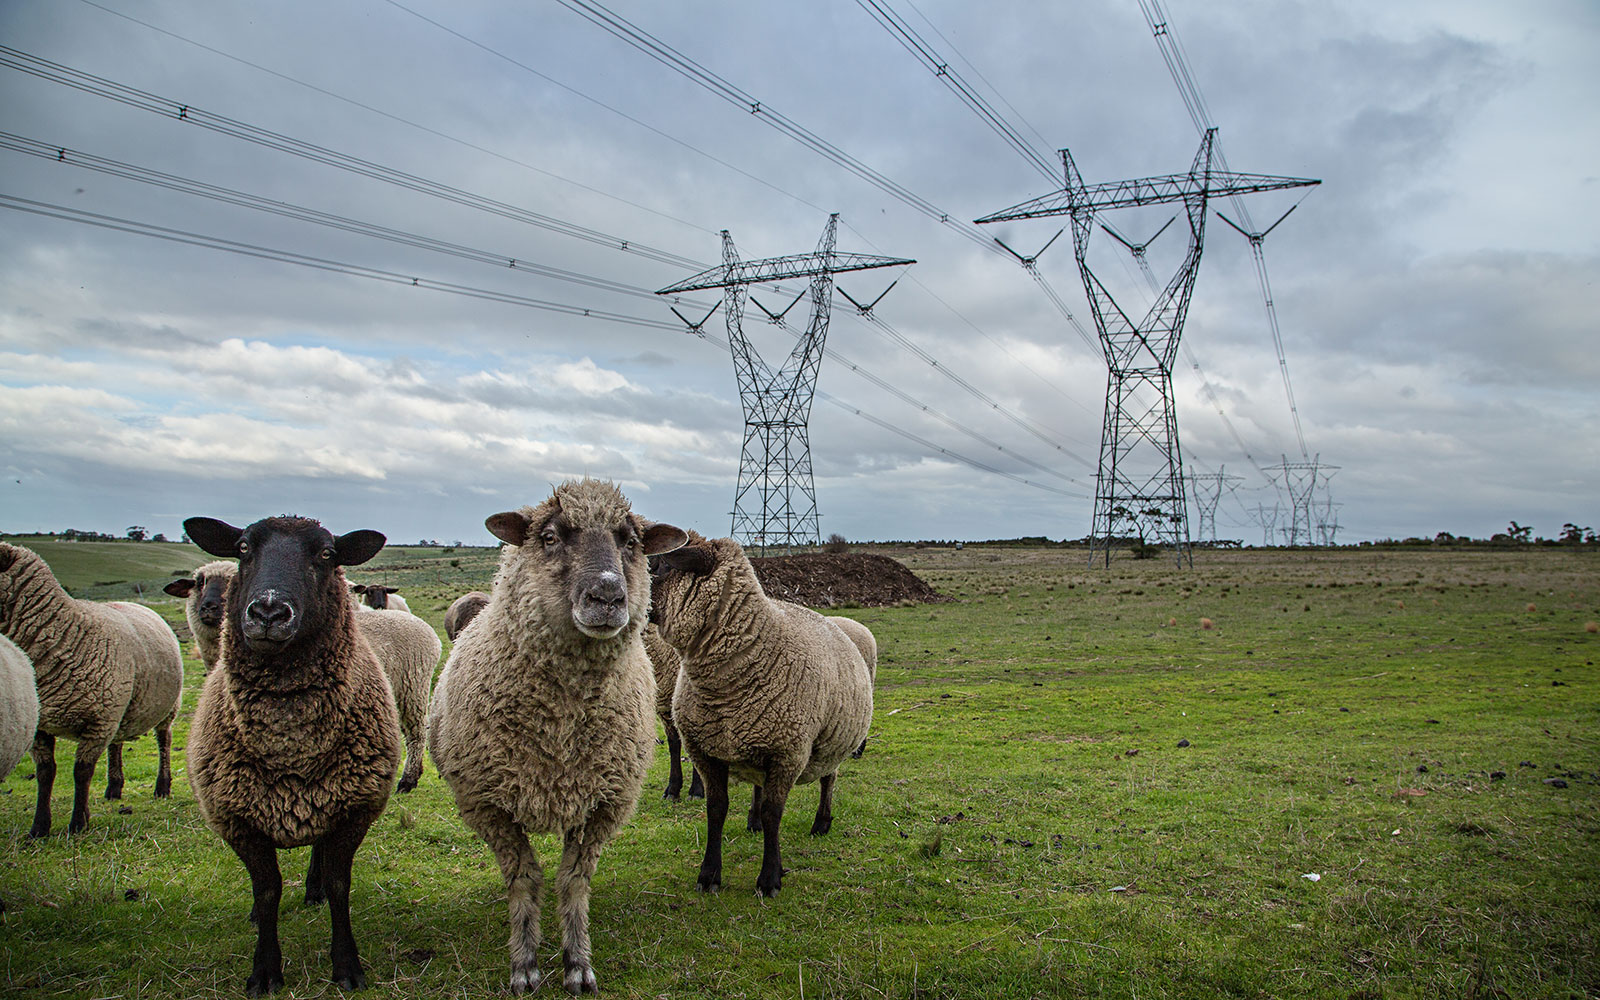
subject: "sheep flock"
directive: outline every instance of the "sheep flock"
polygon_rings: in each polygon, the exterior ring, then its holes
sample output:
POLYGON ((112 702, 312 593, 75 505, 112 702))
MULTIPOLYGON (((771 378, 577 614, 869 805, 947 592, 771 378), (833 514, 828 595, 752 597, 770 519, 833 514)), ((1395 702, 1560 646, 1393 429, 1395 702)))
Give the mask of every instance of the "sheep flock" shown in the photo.
MULTIPOLYGON (((264 517, 241 528, 207 516, 184 522, 192 541, 213 558, 164 588, 182 603, 192 657, 203 667, 203 684, 179 761, 202 819, 242 864, 256 941, 243 991, 250 997, 276 993, 302 966, 285 962, 277 928, 285 887, 279 852, 309 846, 304 902, 329 908, 331 982, 347 991, 368 985, 352 919, 352 897, 373 891, 357 877, 358 854, 404 850, 411 823, 373 827, 395 793, 416 787, 427 755, 451 794, 461 824, 480 837, 498 868, 505 897, 511 993, 528 993, 543 984, 545 869, 529 835, 555 834, 560 854, 550 878, 560 945, 560 986, 572 995, 597 994, 606 955, 595 956, 589 933, 590 899, 603 851, 626 832, 663 733, 671 759, 667 798, 678 799, 682 785, 680 742, 695 767, 691 799, 704 789, 707 827, 683 846, 705 852, 694 886, 707 893, 722 889, 721 836, 732 777, 753 786, 748 828, 763 832, 763 862, 753 884, 758 896, 776 896, 784 882, 777 832, 791 788, 814 781, 821 788, 812 835, 829 833, 839 767, 864 747, 871 722, 877 645, 866 626, 767 598, 738 544, 645 519, 613 483, 587 479, 565 481, 539 502, 488 516, 484 524, 503 544, 490 591, 461 594, 447 616, 445 641, 389 585, 352 585, 344 571, 376 557, 386 539, 371 529, 337 534, 310 517, 264 517)), ((0 542, 0 765, 7 773, 32 746, 39 801, 30 839, 49 837, 55 738, 77 741, 70 837, 89 826, 88 786, 101 753, 108 755, 108 798, 120 797, 122 743, 154 730, 161 762, 155 795, 170 795, 171 726, 182 709, 182 649, 167 621, 143 605, 70 598, 37 554, 0 542)))

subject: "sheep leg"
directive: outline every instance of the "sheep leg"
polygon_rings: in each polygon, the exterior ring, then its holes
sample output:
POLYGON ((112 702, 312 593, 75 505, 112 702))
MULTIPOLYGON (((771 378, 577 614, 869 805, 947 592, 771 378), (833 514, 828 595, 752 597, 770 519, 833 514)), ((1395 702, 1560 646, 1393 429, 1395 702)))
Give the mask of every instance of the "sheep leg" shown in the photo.
MULTIPOLYGON (((543 978, 538 965, 537 951, 541 940, 540 917, 540 900, 543 888, 543 871, 524 830, 509 813, 491 805, 479 803, 460 810, 463 821, 483 838, 494 854, 506 885, 510 931, 509 946, 511 968, 510 987, 515 995, 537 990, 543 978)), ((458 806, 464 804, 458 796, 458 806)))
POLYGON ((751 805, 747 814, 747 831, 752 832, 763 832, 763 814, 762 810, 763 794, 762 785, 755 785, 753 789, 751 805))
POLYGON ((305 891, 304 902, 307 907, 318 905, 328 900, 325 884, 325 861, 321 844, 323 837, 311 845, 311 853, 304 885, 305 891))
POLYGON ((563 853, 556 879, 558 910, 562 930, 564 985, 570 995, 598 994, 598 986, 592 966, 588 919, 591 884, 601 851, 618 824, 616 813, 608 807, 602 806, 592 813, 585 824, 565 831, 563 853))
POLYGON ((427 697, 425 689, 421 698, 410 699, 418 704, 408 706, 405 715, 401 720, 406 752, 405 763, 396 790, 401 793, 407 793, 415 789, 422 774, 424 754, 425 717, 427 697))
POLYGON ((122 744, 118 742, 112 742, 107 749, 108 770, 105 797, 108 801, 121 799, 124 785, 124 774, 122 754, 122 744))
POLYGON ((698 887, 705 892, 716 892, 720 890, 722 869, 722 835, 728 809, 728 762, 709 758, 702 760, 697 758, 695 762, 697 769, 701 770, 706 788, 707 828, 706 846, 698 878, 698 887))
POLYGON ((690 798, 705 799, 705 788, 699 770, 691 767, 691 780, 690 787, 687 793, 690 798))
POLYGON ((663 797, 677 802, 680 797, 683 781, 681 759, 681 738, 675 725, 669 720, 663 722, 669 755, 669 779, 663 797))
POLYGON ((757 881, 758 894, 771 898, 779 895, 783 872, 779 842, 779 831, 787 796, 793 780, 775 780, 769 771, 768 784, 763 788, 762 803, 763 859, 761 871, 757 881))
POLYGON ((74 781, 74 805, 68 829, 68 833, 77 833, 86 828, 89 818, 90 785, 99 759, 107 744, 80 738, 75 756, 73 773, 74 781))
POLYGON ((228 842, 246 868, 251 878, 254 914, 257 926, 257 940, 251 973, 246 985, 247 996, 256 997, 272 993, 283 985, 282 961, 277 928, 279 903, 281 899, 282 881, 275 848, 264 835, 254 830, 238 832, 228 842))
POLYGON ((833 788, 836 774, 826 774, 819 779, 820 795, 818 807, 810 833, 814 835, 822 835, 828 833, 831 828, 832 814, 831 808, 833 793, 833 788))
POLYGON ((37 730, 31 752, 34 764, 37 799, 34 820, 28 836, 32 838, 41 838, 48 835, 52 826, 51 797, 57 769, 54 752, 55 746, 55 736, 37 730))
POLYGON ((168 718, 156 730, 159 760, 158 771, 154 792, 155 798, 168 798, 171 793, 171 750, 172 740, 171 729, 173 718, 168 718))
POLYGON ((370 814, 357 814, 349 817, 314 843, 314 857, 320 858, 322 887, 329 905, 331 924, 330 954, 332 962, 332 981, 344 990, 365 988, 366 982, 350 922, 349 899, 353 859, 374 816, 370 814))

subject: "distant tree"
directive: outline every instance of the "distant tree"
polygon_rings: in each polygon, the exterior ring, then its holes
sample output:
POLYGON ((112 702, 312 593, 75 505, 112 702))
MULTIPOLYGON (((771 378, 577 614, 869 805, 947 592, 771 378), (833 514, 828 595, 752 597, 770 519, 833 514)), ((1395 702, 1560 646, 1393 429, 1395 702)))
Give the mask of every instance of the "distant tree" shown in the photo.
POLYGON ((1560 541, 1565 544, 1576 546, 1583 544, 1587 541, 1592 542, 1595 536, 1593 528, 1587 527, 1581 527, 1569 522, 1563 525, 1560 541))
POLYGON ((1515 520, 1509 522, 1509 528, 1508 532, 1509 536, 1513 541, 1524 544, 1529 543, 1531 539, 1532 527, 1519 525, 1515 520))
POLYGON ((1457 541, 1457 537, 1451 533, 1446 531, 1441 531, 1436 534, 1434 542, 1441 545, 1452 544, 1457 541))
POLYGON ((169 541, 167 537, 162 533, 157 532, 151 539, 153 542, 164 543, 169 541))
POLYGON ((147 529, 142 526, 129 526, 126 530, 126 537, 134 541, 143 541, 147 536, 147 529))
POLYGON ((830 534, 824 547, 826 552, 837 554, 841 554, 847 552, 849 548, 849 544, 846 538, 841 534, 837 532, 830 534))

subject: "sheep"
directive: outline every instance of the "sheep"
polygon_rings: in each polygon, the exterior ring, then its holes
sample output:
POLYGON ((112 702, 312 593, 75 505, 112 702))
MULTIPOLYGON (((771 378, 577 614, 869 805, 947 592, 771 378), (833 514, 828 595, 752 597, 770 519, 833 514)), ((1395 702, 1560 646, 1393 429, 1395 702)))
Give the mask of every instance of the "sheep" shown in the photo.
POLYGON ((461 632, 469 625, 488 603, 489 595, 481 591, 471 591, 455 600, 448 609, 443 622, 447 638, 454 642, 461 632))
POLYGON ((163 799, 171 794, 171 727, 181 704, 183 677, 182 652, 175 635, 159 614, 142 605, 126 602, 97 603, 69 597, 37 553, 22 547, 0 542, 0 631, 14 641, 33 662, 39 706, 37 728, 32 748, 38 800, 29 837, 48 836, 52 823, 50 801, 56 772, 55 741, 60 736, 78 741, 73 770, 74 800, 68 833, 83 831, 89 820, 89 785, 101 753, 108 752, 106 799, 119 799, 124 785, 120 744, 154 728, 160 757, 155 796, 163 799))
MULTIPOLYGON (((868 627, 852 619, 841 616, 827 616, 827 620, 840 627, 857 647, 862 656, 872 682, 875 686, 876 672, 877 646, 875 638, 868 627)), ((864 739, 862 743, 852 754, 852 758, 860 758, 865 752, 866 744, 864 739)))
POLYGON ((564 849, 556 877, 565 987, 571 993, 598 993, 588 931, 588 895, 600 852, 635 809, 654 747, 654 675, 641 639, 650 598, 646 556, 681 545, 685 533, 669 524, 645 524, 614 484, 587 479, 563 482, 543 503, 489 516, 485 526, 504 543, 488 607, 459 635, 436 688, 429 718, 429 749, 466 825, 482 837, 496 856, 506 887, 510 927, 510 987, 516 994, 537 988, 543 979, 538 963, 543 872, 527 833, 561 831, 564 849))
MULTIPOLYGON (((36 732, 39 708, 33 667, 27 655, 8 638, 0 634, 0 780, 8 775, 28 750, 36 732)), ((0 900, 0 914, 5 912, 4 900, 0 900)))
MULTIPOLYGON (((389 682, 406 746, 406 757, 397 791, 408 792, 415 788, 423 767, 426 716, 430 685, 443 647, 435 631, 425 621, 405 611, 385 609, 376 614, 364 613, 380 610, 362 606, 355 623, 374 651, 389 682)), ((236 571, 233 561, 222 560, 197 568, 193 577, 172 581, 164 589, 167 593, 186 598, 185 612, 209 675, 220 655, 220 628, 223 615, 223 596, 236 571)))
POLYGON ((767 598, 741 546, 730 538, 708 540, 691 533, 688 544, 663 556, 653 582, 652 617, 664 638, 683 656, 671 711, 684 745, 705 784, 707 800, 707 841, 697 883, 702 891, 719 891, 722 877, 722 831, 728 808, 729 774, 757 785, 748 820, 749 829, 764 832, 763 861, 756 885, 761 896, 775 897, 781 888, 780 822, 792 785, 819 780, 821 795, 811 834, 825 834, 831 828, 833 784, 841 761, 863 745, 872 721, 873 679, 857 645, 841 625, 806 608, 767 598))
POLYGON ((397 610, 410 613, 408 603, 398 595, 398 588, 381 585, 352 584, 350 589, 359 599, 359 603, 367 608, 397 610))
POLYGON ((355 616, 357 627, 376 655, 390 686, 406 748, 405 761, 396 791, 404 793, 415 789, 423 769, 426 721, 431 683, 442 652, 442 643, 434 628, 416 615, 396 609, 369 609, 355 616))
POLYGON ((363 529, 336 537, 314 519, 284 516, 264 519, 242 529, 208 517, 186 519, 184 529, 200 548, 215 556, 238 556, 238 569, 226 592, 219 666, 206 677, 188 740, 188 775, 203 819, 239 857, 250 875, 257 940, 246 993, 257 997, 284 985, 277 926, 282 883, 276 850, 308 845, 312 846, 306 903, 330 902, 332 981, 347 990, 365 986, 365 977, 350 924, 349 901, 352 861, 368 829, 386 806, 400 759, 400 734, 394 701, 375 654, 357 628, 342 567, 364 564, 384 546, 384 535, 363 529))
POLYGON ((224 594, 236 570, 233 560, 219 560, 198 567, 191 576, 172 580, 163 589, 166 594, 185 599, 185 616, 207 674, 214 668, 220 653, 220 634, 224 611, 224 594))
MULTIPOLYGON (((680 736, 672 718, 671 705, 681 661, 676 651, 662 639, 656 626, 649 623, 643 634, 645 647, 652 664, 656 686, 656 712, 665 732, 670 764, 669 779, 663 797, 675 801, 679 799, 683 783, 681 759, 682 752, 680 736)), ((698 771, 691 769, 692 777, 688 795, 692 798, 704 798, 703 784, 698 771)))

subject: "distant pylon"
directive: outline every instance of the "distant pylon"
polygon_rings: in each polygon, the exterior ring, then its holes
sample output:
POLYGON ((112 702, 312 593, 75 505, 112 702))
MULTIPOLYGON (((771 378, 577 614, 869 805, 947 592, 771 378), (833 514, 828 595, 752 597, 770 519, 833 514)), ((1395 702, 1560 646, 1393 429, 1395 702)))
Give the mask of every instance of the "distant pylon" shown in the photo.
POLYGON ((1109 372, 1089 562, 1101 555, 1109 566, 1112 546, 1130 539, 1171 546, 1180 564, 1189 557, 1190 535, 1172 381, 1172 365, 1192 295, 1203 246, 1208 201, 1213 198, 1316 185, 1318 180, 1231 172, 1212 168, 1216 129, 1208 129, 1188 173, 1085 185, 1068 150, 1061 151, 1066 183, 1062 190, 976 220, 985 223, 1063 215, 1071 217, 1076 259, 1109 372), (1181 265, 1144 317, 1136 321, 1122 309, 1089 267, 1086 250, 1099 211, 1182 201, 1190 228, 1189 249, 1181 265))
POLYGON ((1322 502, 1318 500, 1319 489, 1326 496, 1330 478, 1339 467, 1320 464, 1320 454, 1305 462, 1289 462, 1285 455, 1281 464, 1262 470, 1270 475, 1276 473, 1273 481, 1289 498, 1290 526, 1283 530, 1284 543, 1290 547, 1333 544, 1329 528, 1333 520, 1331 496, 1322 502))
POLYGON ((722 288, 724 315, 745 421, 732 521, 732 536, 743 545, 757 548, 814 545, 821 541, 808 432, 808 422, 828 329, 834 273, 909 264, 915 260, 835 252, 838 215, 833 213, 814 253, 741 263, 728 230, 722 230, 722 264, 657 292, 665 296, 713 288, 722 288), (749 284, 810 278, 811 320, 781 370, 774 372, 748 341, 741 326, 749 284))
POLYGON ((1231 484, 1243 481, 1243 477, 1225 475, 1225 465, 1217 473, 1203 474, 1191 472, 1189 478, 1196 509, 1199 541, 1216 544, 1215 514, 1224 490, 1233 488, 1231 484))

